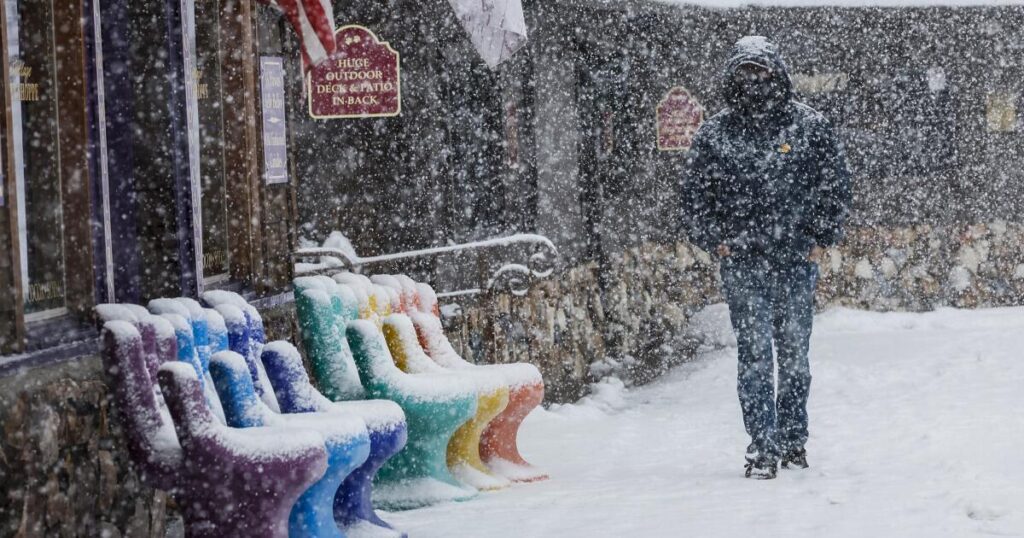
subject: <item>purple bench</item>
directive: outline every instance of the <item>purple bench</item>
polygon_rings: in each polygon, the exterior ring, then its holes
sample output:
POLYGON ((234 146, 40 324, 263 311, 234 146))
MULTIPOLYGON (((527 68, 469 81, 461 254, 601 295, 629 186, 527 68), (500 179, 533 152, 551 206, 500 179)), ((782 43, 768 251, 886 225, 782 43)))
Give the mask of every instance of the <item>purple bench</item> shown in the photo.
POLYGON ((168 491, 182 509, 188 536, 287 536, 288 515, 297 498, 323 475, 328 466, 323 437, 313 431, 289 429, 286 435, 276 428, 231 429, 218 422, 208 408, 198 373, 192 364, 176 360, 177 344, 174 327, 166 320, 129 308, 113 313, 111 308, 96 308, 103 318, 123 318, 105 322, 103 330, 104 362, 112 381, 115 403, 123 422, 131 459, 147 485, 168 491))
POLYGON ((334 499, 334 518, 346 532, 383 538, 400 538, 406 536, 402 532, 395 530, 374 512, 372 502, 372 480, 381 466, 404 447, 407 439, 406 420, 401 408, 393 402, 385 400, 357 400, 334 402, 321 395, 310 383, 297 350, 289 343, 282 341, 267 343, 253 341, 263 337, 262 321, 257 311, 235 293, 219 291, 206 293, 203 300, 216 302, 216 310, 224 318, 230 348, 244 359, 254 388, 264 401, 271 397, 285 414, 329 413, 359 417, 365 422, 369 434, 370 452, 368 459, 346 478, 334 499), (261 355, 253 354, 258 348, 262 351, 261 355))

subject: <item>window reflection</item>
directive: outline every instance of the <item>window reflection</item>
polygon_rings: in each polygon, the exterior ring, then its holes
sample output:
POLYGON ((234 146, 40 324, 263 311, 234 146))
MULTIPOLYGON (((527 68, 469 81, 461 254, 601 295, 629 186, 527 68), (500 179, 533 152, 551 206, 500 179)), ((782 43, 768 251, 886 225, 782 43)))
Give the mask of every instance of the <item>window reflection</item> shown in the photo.
POLYGON ((49 0, 6 0, 8 34, 7 53, 9 57, 13 129, 12 135, 14 168, 17 179, 19 204, 23 209, 19 216, 19 231, 21 235, 23 274, 25 278, 25 310, 27 314, 58 312, 65 306, 65 274, 61 177, 59 165, 60 147, 57 130, 60 113, 54 84, 55 62, 53 43, 53 6, 49 0))
POLYGON ((225 278, 229 270, 226 192, 224 158, 221 72, 219 56, 221 47, 219 18, 220 0, 202 0, 195 3, 197 70, 195 76, 200 128, 202 195, 202 229, 203 272, 209 282, 225 278))

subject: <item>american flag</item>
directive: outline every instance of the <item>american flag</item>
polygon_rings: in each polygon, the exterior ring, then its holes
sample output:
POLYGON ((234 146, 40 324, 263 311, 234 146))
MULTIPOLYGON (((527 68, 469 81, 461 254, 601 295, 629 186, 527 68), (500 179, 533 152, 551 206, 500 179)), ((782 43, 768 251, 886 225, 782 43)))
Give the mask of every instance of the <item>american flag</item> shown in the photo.
POLYGON ((326 59, 336 50, 334 14, 330 0, 259 0, 264 3, 275 6, 282 10, 299 37, 304 61, 309 66, 314 66, 326 59))

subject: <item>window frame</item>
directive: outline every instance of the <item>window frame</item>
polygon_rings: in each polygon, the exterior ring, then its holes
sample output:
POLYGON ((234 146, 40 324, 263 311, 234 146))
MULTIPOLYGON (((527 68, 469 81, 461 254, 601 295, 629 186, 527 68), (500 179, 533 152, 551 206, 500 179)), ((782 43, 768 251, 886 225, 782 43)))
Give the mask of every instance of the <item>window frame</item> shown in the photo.
POLYGON ((26 313, 24 258, 27 245, 22 245, 21 213, 25 210, 17 195, 17 171, 13 156, 15 149, 11 134, 15 128, 12 103, 14 98, 10 82, 11 60, 7 44, 10 31, 6 6, 0 10, 0 51, 3 77, 1 81, 4 103, 4 121, 0 124, 5 198, 0 213, 7 217, 0 225, 5 227, 4 234, 11 248, 3 264, 8 266, 0 279, 11 284, 0 291, 0 299, 14 305, 14 310, 0 314, 0 353, 11 353, 47 347, 81 338, 83 328, 90 324, 95 303, 94 266, 93 260, 92 177, 89 159, 90 140, 89 133, 86 33, 88 24, 83 0, 49 0, 50 26, 46 34, 53 42, 54 72, 61 75, 53 77, 57 141, 56 167, 60 180, 62 222, 60 236, 63 244, 65 305, 62 309, 43 311, 35 315, 26 313), (55 13, 81 22, 77 24, 56 24, 55 13), (69 278, 69 267, 75 267, 75 278, 69 278), (64 328, 57 331, 46 330, 50 326, 64 328))

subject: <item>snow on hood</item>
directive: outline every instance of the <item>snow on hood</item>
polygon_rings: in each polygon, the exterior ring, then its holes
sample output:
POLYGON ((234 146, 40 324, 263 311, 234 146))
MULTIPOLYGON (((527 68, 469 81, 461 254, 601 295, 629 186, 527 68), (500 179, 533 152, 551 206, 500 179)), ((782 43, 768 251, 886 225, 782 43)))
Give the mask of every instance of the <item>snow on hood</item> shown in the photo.
POLYGON ((783 103, 792 98, 793 87, 788 68, 778 50, 777 45, 763 36, 745 36, 736 42, 733 47, 722 73, 722 81, 723 95, 727 103, 733 104, 739 90, 735 87, 733 75, 739 66, 746 63, 754 63, 772 71, 781 83, 781 89, 785 94, 779 97, 783 103))

